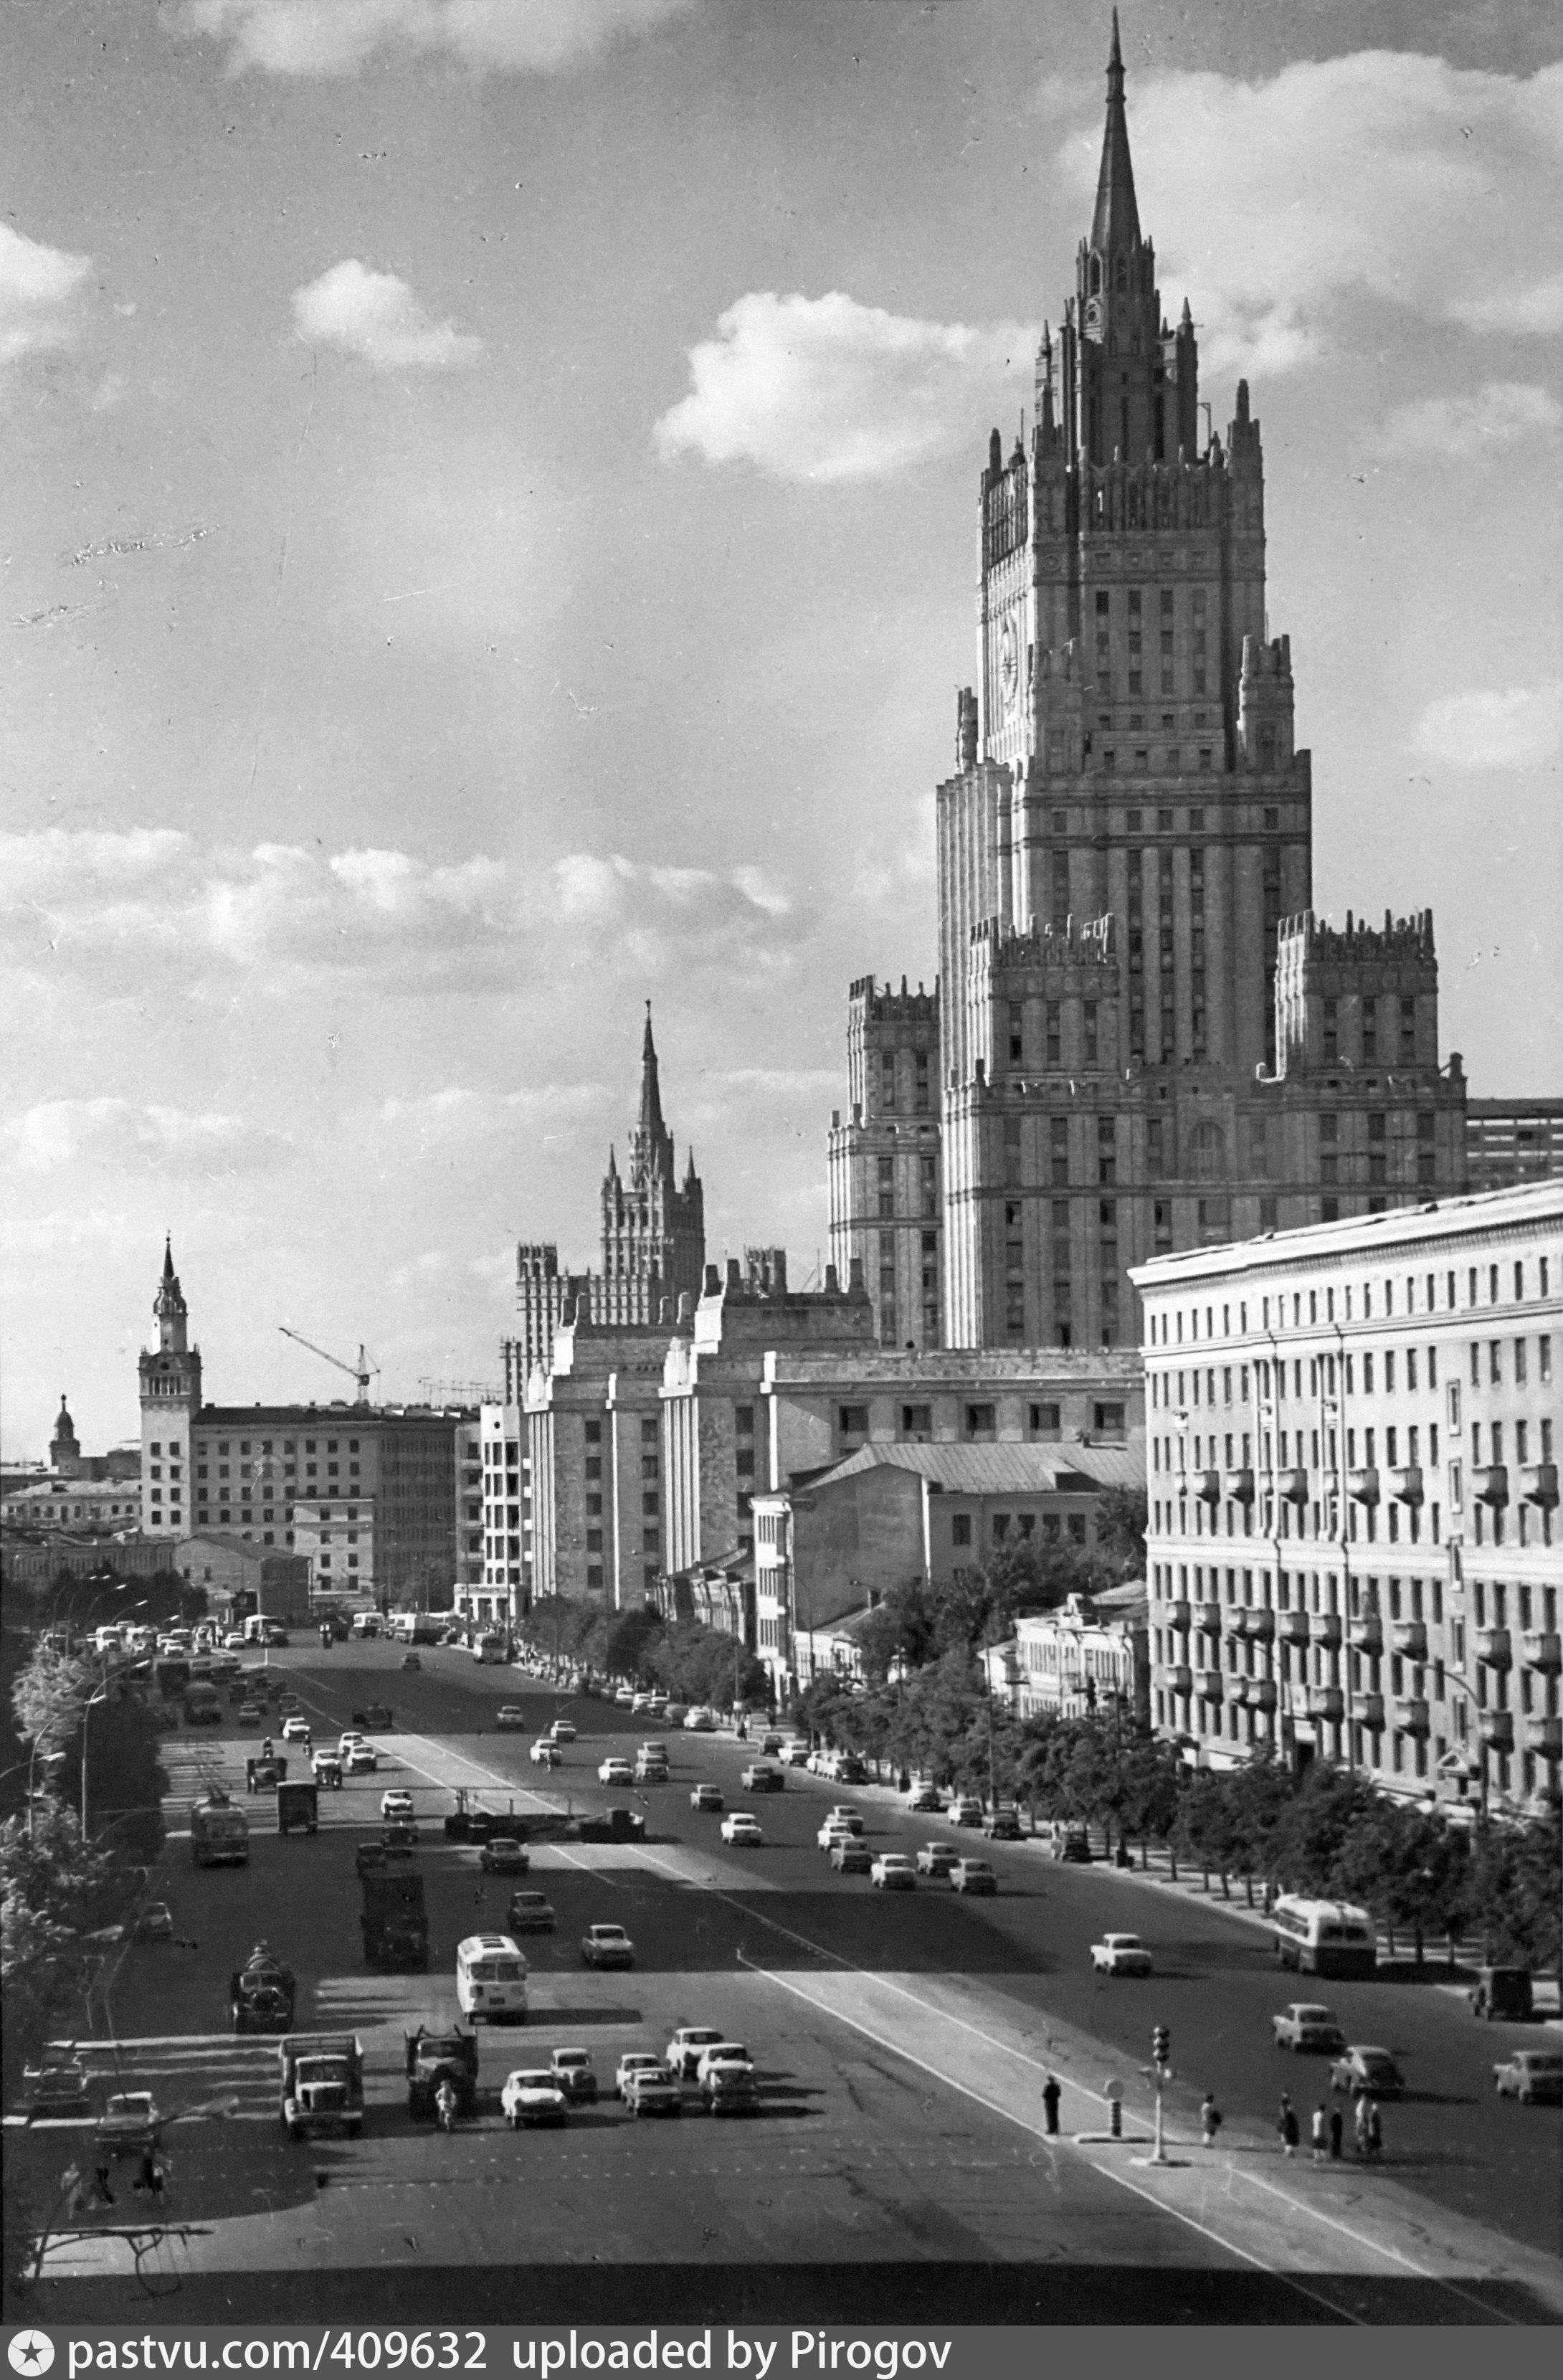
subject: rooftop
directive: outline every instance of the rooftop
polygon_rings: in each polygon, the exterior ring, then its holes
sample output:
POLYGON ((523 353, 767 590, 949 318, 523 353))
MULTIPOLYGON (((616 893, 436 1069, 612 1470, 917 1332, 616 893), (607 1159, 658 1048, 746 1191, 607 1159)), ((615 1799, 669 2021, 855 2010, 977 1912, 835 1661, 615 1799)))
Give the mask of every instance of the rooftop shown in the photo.
POLYGON ((1429 1244, 1550 1223, 1563 1224, 1563 1179, 1553 1178, 1260 1234, 1252 1240, 1159 1256, 1130 1269, 1130 1277, 1145 1296, 1192 1282, 1362 1257, 1378 1259, 1395 1251, 1425 1250, 1429 1244))
POLYGON ((1142 1488, 1145 1475, 1144 1455, 1124 1448, 1088 1446, 1076 1439, 1052 1443, 872 1443, 810 1479, 806 1491, 887 1466, 917 1473, 945 1492, 973 1495, 1020 1495, 1094 1493, 1111 1487, 1142 1488))

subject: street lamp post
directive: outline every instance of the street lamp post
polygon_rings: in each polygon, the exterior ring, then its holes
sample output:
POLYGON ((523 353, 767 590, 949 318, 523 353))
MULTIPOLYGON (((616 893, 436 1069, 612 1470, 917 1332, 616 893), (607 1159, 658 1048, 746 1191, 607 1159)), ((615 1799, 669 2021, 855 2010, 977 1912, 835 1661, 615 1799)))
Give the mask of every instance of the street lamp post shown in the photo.
POLYGON ((80 1828, 82 1845, 85 1850, 88 1840, 89 1715, 92 1707, 108 1700, 107 1690, 103 1688, 81 1706, 81 1773, 80 1794, 80 1828))

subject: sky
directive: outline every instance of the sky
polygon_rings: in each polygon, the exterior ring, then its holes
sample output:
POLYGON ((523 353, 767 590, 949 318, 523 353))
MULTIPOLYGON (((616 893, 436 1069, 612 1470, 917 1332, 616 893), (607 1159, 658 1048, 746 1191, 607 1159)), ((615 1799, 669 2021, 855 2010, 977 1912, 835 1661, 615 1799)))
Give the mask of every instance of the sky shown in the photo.
MULTIPOLYGON (((170 1232, 212 1398, 225 1402, 353 1393, 280 1325, 349 1360, 364 1342, 386 1399, 496 1378, 519 1239, 556 1241, 568 1266, 595 1259, 597 1184, 634 1118, 644 1002, 652 1001, 668 1123, 704 1176, 709 1257, 784 1243, 796 1281, 826 1248, 826 1131, 845 1097, 845 988, 858 975, 934 978, 933 787, 953 764, 955 687, 975 675, 975 499, 990 425, 1019 426, 1041 321, 1060 317, 1095 187, 1109 12, 1052 0, 12 0, 0 25, 0 964, 2 967, 0 1438, 8 1457, 42 1455, 63 1391, 89 1451, 138 1434, 135 1364, 170 1232)), ((1245 372, 1265 438, 1271 633, 1291 636, 1299 741, 1314 753, 1315 908, 1331 917, 1433 907, 1441 962, 1442 1034, 1482 1097, 1563 1092, 1558 808, 1563 44, 1554 10, 1528 0, 1132 0, 1121 15, 1138 200, 1169 316, 1190 298, 1217 426, 1245 372)))

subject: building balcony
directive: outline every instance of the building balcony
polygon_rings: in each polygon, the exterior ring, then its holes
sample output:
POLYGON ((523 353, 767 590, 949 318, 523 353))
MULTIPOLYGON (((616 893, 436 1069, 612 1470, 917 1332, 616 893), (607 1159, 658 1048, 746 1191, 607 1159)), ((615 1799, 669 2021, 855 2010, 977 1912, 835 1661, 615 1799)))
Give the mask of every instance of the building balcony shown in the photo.
POLYGON ((1276 1616, 1273 1610, 1265 1606, 1254 1606, 1245 1609, 1242 1615, 1244 1636, 1250 1641, 1257 1643, 1270 1643, 1275 1635, 1276 1616))
POLYGON ((1496 1510, 1505 1507, 1509 1502, 1508 1465, 1496 1464, 1473 1469, 1471 1475, 1473 1500, 1496 1510))
POLYGON ((1344 1711, 1344 1691, 1337 1686, 1311 1685, 1308 1690, 1307 1708, 1310 1716, 1315 1718, 1337 1721, 1342 1718, 1344 1711))
POLYGON ((1196 1689, 1199 1698, 1206 1703, 1218 1704, 1224 1699, 1225 1682, 1221 1672, 1217 1670, 1206 1670, 1198 1673, 1196 1689))
POLYGON ((1254 1476, 1252 1468, 1241 1468, 1228 1471, 1224 1477, 1225 1495, 1230 1500, 1244 1505, 1252 1504, 1254 1499, 1254 1476))
POLYGON ((1418 1621, 1402 1621, 1392 1623, 1392 1646, 1396 1654, 1418 1662, 1425 1661, 1427 1655, 1427 1635, 1425 1622, 1418 1621))
POLYGON ((1278 1636, 1284 1645, 1303 1645, 1308 1642, 1310 1633, 1308 1614, 1302 1609, 1281 1610, 1275 1615, 1278 1636))
POLYGON ((1563 1637, 1557 1633, 1528 1631, 1522 1636, 1523 1661, 1526 1668, 1546 1675, 1557 1675, 1563 1669, 1563 1637))
POLYGON ((1350 1471, 1348 1475, 1348 1490, 1351 1500, 1366 1507, 1376 1507, 1380 1500, 1380 1475, 1376 1467, 1365 1467, 1350 1471))
POLYGON ((1276 1494, 1280 1500, 1301 1508, 1310 1501, 1308 1475, 1305 1469, 1291 1468, 1279 1471, 1275 1475, 1276 1494))
POLYGON ((1335 1613, 1313 1614, 1310 1628, 1311 1642, 1328 1649, 1339 1649, 1342 1642, 1342 1622, 1339 1615, 1335 1613))
POLYGON ((1249 1701, 1250 1685, 1254 1682, 1245 1676, 1238 1676, 1228 1681, 1227 1698, 1229 1705, 1239 1707, 1246 1706, 1249 1701))
POLYGON ((1426 1738, 1430 1732, 1430 1716, 1428 1703, 1424 1699, 1412 1699, 1401 1704, 1399 1726, 1401 1732, 1413 1737, 1426 1738))
POLYGON ((1187 1633, 1191 1623, 1191 1609, 1189 1601, 1184 1597, 1159 1606, 1160 1614, 1164 1624, 1181 1633, 1187 1633))
POLYGON ((1539 1464, 1523 1466, 1521 1471, 1521 1494, 1523 1500, 1545 1509, 1556 1507, 1558 1501, 1557 1465, 1554 1463, 1544 1463, 1539 1464))
POLYGON ((1545 1761, 1556 1763, 1563 1758, 1563 1718, 1555 1715, 1539 1718, 1533 1722, 1531 1732, 1532 1749, 1545 1761))
POLYGON ((1419 1465, 1393 1470, 1390 1474, 1393 1499, 1400 1503, 1412 1508, 1420 1507, 1424 1500, 1423 1473, 1419 1465))
POLYGON ((1221 1475, 1214 1470, 1202 1470, 1189 1474, 1190 1491, 1196 1500, 1212 1506, 1218 1504, 1221 1500, 1221 1475))
POLYGON ((1505 1754, 1512 1752, 1514 1743, 1514 1723, 1512 1712, 1507 1709, 1488 1709, 1479 1713, 1479 1728, 1483 1742, 1492 1750, 1505 1754))
POLYGON ((1274 1713, 1279 1697, 1276 1682, 1266 1679, 1247 1680, 1247 1702, 1250 1708, 1274 1713))
POLYGON ((1360 1652, 1377 1656, 1383 1650, 1383 1632, 1381 1616, 1375 1612, 1359 1614, 1350 1621, 1348 1633, 1350 1645, 1360 1652))
POLYGON ((1495 1627, 1478 1630, 1474 1639, 1476 1659, 1482 1666, 1496 1670, 1508 1671, 1512 1666, 1512 1644, 1510 1632, 1506 1628, 1495 1627))
POLYGON ((1188 1665, 1177 1665, 1166 1669, 1163 1673, 1166 1691, 1178 1695, 1188 1696, 1193 1690, 1193 1672, 1188 1665))
POLYGON ((1385 1702, 1382 1694, 1369 1693, 1359 1697, 1355 1708, 1355 1715, 1363 1728, 1371 1733, 1377 1734, 1384 1730, 1386 1724, 1385 1702))
POLYGON ((1195 1607, 1193 1628, 1194 1633, 1211 1637, 1219 1636, 1222 1632, 1223 1622, 1219 1606, 1214 1602, 1208 1602, 1195 1607))

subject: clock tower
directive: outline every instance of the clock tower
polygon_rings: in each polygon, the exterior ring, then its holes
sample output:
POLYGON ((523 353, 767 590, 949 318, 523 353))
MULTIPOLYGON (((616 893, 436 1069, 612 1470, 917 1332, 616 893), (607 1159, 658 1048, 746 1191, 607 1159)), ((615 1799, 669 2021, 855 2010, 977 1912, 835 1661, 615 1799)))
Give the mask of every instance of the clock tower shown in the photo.
POLYGON ((167 1242, 159 1289, 151 1309, 159 1330, 156 1348, 142 1351, 139 1360, 142 1448, 141 1481, 143 1529, 153 1535, 188 1536, 192 1525, 192 1500, 189 1493, 192 1427, 201 1408, 201 1357, 188 1342, 188 1309, 167 1242))

